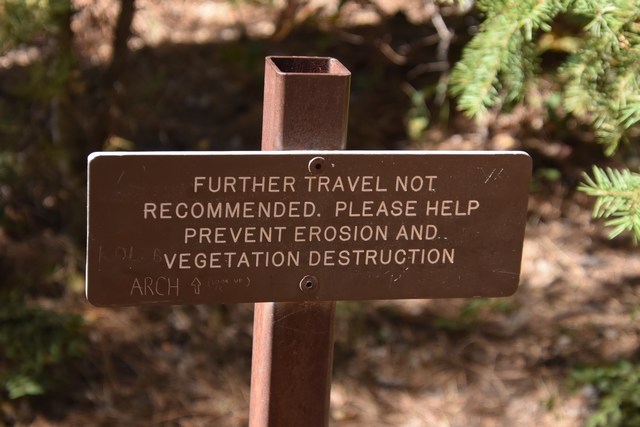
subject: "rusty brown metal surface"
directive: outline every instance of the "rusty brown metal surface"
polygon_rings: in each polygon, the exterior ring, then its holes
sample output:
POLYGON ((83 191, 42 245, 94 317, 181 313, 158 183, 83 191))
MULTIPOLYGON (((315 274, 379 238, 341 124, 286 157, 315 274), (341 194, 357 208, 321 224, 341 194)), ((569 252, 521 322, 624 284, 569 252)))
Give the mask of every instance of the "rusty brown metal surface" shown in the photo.
POLYGON ((530 172, 530 158, 523 152, 377 152, 313 151, 309 152, 106 154, 92 156, 89 169, 89 227, 87 277, 88 300, 97 305, 137 305, 146 303, 195 304, 272 301, 343 300, 501 296, 513 293, 518 284, 530 172), (309 286, 301 283, 306 276, 314 278, 309 286))
MULTIPOLYGON (((255 304, 252 370, 249 427, 288 426, 325 427, 329 422, 330 391, 333 360, 335 301, 294 303, 272 302, 255 304)), ((266 58, 263 132, 262 147, 263 151, 303 149, 344 149, 346 142, 350 73, 334 58, 272 58, 266 58)), ((315 277, 306 275, 299 281, 299 288, 303 293, 314 292, 317 285, 315 277)), ((309 173, 323 169, 323 163, 314 158, 307 163, 309 173)))
POLYGON ((304 302, 300 303, 259 303, 255 305, 250 420, 250 427, 301 425, 310 427, 327 425, 329 420, 330 389, 333 355, 333 329, 335 309, 335 302, 304 302))
POLYGON ((267 57, 265 63, 265 78, 262 141, 263 150, 338 150, 345 148, 348 116, 350 73, 340 62, 333 58, 317 57, 267 57))

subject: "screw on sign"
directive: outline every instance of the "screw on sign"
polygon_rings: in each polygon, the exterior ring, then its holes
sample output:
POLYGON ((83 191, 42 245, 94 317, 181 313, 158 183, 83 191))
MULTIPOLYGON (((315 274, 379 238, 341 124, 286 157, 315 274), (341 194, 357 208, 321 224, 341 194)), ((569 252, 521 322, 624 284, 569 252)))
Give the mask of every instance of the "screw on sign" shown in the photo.
POLYGON ((266 59, 263 151, 255 153, 96 153, 89 158, 87 277, 87 298, 96 305, 185 304, 255 302, 250 425, 327 425, 333 346, 333 323, 336 300, 352 300, 510 296, 518 286, 531 166, 530 158, 523 152, 355 152, 337 151, 344 148, 350 73, 332 58, 279 57, 266 59))

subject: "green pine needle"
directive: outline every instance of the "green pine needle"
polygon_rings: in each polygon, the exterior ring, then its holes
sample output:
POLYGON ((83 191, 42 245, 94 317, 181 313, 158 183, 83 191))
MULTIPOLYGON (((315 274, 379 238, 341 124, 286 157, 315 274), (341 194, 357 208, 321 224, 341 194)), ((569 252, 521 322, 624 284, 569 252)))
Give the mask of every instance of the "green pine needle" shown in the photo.
POLYGON ((594 166, 592 177, 585 173, 583 174, 584 182, 579 186, 579 190, 591 196, 596 197, 596 201, 593 210, 593 217, 606 219, 605 225, 613 228, 608 237, 613 238, 625 232, 631 232, 635 243, 640 239, 640 174, 634 173, 626 169, 616 170, 609 168, 602 169, 594 166))
POLYGON ((479 0, 476 5, 487 17, 480 27, 480 30, 465 49, 461 60, 454 67, 451 78, 451 93, 458 98, 459 108, 471 117, 480 117, 504 99, 507 103, 518 101, 522 98, 527 83, 538 70, 538 59, 535 54, 535 34, 540 31, 547 32, 551 30, 550 24, 558 13, 565 9, 562 0, 479 0))

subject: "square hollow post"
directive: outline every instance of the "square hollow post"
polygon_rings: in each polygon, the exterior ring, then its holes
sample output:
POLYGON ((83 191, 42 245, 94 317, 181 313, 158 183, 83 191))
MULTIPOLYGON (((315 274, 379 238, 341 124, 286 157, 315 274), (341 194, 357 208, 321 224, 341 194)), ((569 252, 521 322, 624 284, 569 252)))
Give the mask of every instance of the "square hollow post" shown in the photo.
MULTIPOLYGON (((290 426, 323 427, 328 426, 332 366, 333 360, 335 301, 307 301, 301 302, 255 303, 249 427, 290 426)), ((345 149, 348 112, 350 73, 340 62, 332 58, 306 57, 267 57, 265 63, 265 78, 262 151, 283 150, 336 150, 345 149)))
POLYGON ((337 59, 322 57, 267 57, 265 61, 265 82, 263 112, 262 150, 338 150, 345 148, 348 117, 349 91, 351 73, 337 59))

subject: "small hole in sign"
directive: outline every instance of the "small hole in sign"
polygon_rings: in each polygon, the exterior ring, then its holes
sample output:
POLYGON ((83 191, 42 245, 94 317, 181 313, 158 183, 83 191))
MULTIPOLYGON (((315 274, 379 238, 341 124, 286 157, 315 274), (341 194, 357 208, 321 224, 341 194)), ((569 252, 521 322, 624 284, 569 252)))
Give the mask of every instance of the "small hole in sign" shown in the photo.
POLYGON ((299 283, 299 288, 302 292, 307 293, 313 293, 317 291, 318 285, 318 281, 316 277, 315 276, 307 275, 309 276, 304 276, 299 283))
POLYGON ((321 157, 314 157, 309 161, 308 166, 308 171, 312 174, 319 174, 323 172, 324 171, 324 167, 325 159, 321 157))

